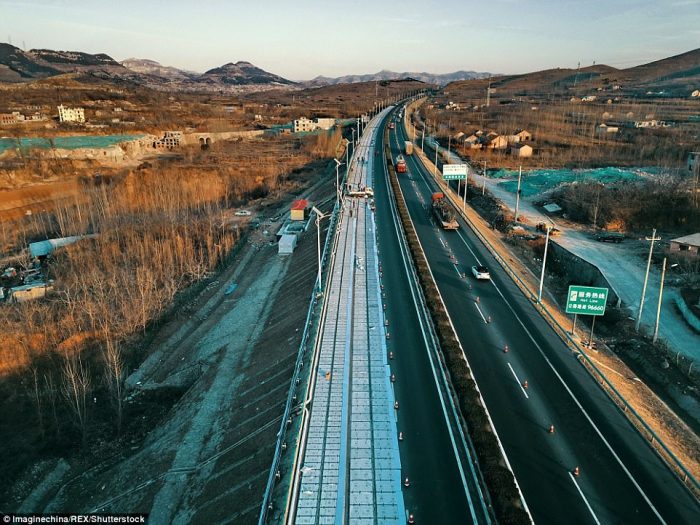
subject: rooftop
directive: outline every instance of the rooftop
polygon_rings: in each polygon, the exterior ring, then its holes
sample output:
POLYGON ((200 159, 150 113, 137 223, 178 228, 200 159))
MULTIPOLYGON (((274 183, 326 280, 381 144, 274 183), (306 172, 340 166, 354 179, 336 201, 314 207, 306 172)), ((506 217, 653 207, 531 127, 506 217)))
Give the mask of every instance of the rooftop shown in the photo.
POLYGON ((700 233, 696 233, 674 239, 670 241, 673 242, 700 247, 700 233))

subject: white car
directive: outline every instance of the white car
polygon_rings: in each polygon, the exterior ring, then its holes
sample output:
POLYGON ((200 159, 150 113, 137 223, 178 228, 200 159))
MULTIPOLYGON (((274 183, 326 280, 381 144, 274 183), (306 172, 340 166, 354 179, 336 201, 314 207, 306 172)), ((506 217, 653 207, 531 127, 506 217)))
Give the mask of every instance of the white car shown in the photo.
POLYGON ((235 216, 250 216, 253 214, 249 211, 247 210, 239 210, 234 213, 235 216))
POLYGON ((488 268, 482 265, 478 266, 472 266, 471 270, 474 277, 478 280, 490 280, 490 274, 488 268))

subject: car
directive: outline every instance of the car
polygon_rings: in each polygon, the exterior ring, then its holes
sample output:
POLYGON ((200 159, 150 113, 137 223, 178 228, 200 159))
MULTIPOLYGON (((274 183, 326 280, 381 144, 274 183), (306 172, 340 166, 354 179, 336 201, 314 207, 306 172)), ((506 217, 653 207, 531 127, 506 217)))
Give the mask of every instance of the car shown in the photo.
POLYGON ((613 232, 606 232, 604 233, 600 233, 595 236, 596 240, 600 242, 606 242, 621 243, 625 239, 625 235, 623 233, 613 232))
POLYGON ((234 213, 235 216, 250 216, 253 214, 248 210, 239 210, 234 213))
POLYGON ((472 266, 471 270, 474 277, 478 280, 490 280, 490 275, 489 271, 487 267, 482 265, 477 266, 472 266))

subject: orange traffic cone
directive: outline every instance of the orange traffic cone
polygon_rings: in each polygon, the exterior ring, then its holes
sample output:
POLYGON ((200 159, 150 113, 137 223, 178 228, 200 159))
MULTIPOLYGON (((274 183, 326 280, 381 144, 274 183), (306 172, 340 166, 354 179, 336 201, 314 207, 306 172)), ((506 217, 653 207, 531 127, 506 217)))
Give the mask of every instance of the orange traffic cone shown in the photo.
POLYGON ((407 522, 410 525, 414 524, 415 522, 414 516, 413 514, 409 514, 407 522))
POLYGON ((555 430, 554 425, 550 425, 549 429, 549 433, 552 434, 556 431, 555 430))
POLYGON ((576 466, 573 471, 573 475, 577 477, 581 476, 580 475, 580 468, 577 466, 576 466))
POLYGON ((522 383, 522 387, 525 389, 529 388, 528 387, 528 381, 526 380, 522 383))

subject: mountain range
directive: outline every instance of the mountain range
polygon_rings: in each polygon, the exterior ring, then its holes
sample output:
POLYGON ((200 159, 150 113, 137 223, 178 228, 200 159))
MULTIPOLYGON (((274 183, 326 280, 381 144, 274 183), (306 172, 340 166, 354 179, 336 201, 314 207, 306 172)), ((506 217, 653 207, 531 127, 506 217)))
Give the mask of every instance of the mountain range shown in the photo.
POLYGON ((405 79, 412 79, 431 84, 444 85, 454 81, 485 78, 492 76, 491 73, 460 70, 452 73, 442 74, 436 74, 424 72, 406 72, 400 73, 387 70, 383 70, 374 74, 348 75, 332 78, 331 77, 319 76, 309 81, 303 82, 306 87, 317 87, 321 86, 348 83, 379 81, 405 79))
POLYGON ((6 43, 0 43, 0 82, 17 83, 52 77, 69 73, 79 80, 88 81, 95 78, 130 83, 160 90, 173 91, 219 91, 234 92, 263 90, 279 87, 294 87, 296 83, 263 70, 248 62, 243 61, 228 63, 200 74, 195 72, 164 66, 152 60, 131 58, 119 63, 106 54, 93 54, 71 51, 59 51, 40 49, 25 51, 6 43))
POLYGON ((39 49, 24 51, 7 43, 0 43, 0 82, 19 83, 71 73, 76 80, 87 82, 96 79, 147 87, 164 91, 246 92, 267 90, 276 88, 301 89, 348 83, 411 79, 431 84, 444 85, 462 81, 492 77, 492 87, 508 87, 516 91, 527 92, 537 85, 542 89, 566 89, 572 85, 582 87, 602 79, 609 79, 611 83, 619 82, 639 90, 651 90, 666 96, 685 93, 688 89, 700 89, 700 49, 626 69, 618 69, 602 64, 576 70, 559 68, 518 75, 493 75, 489 73, 462 70, 446 74, 435 74, 424 72, 396 72, 383 70, 373 74, 349 75, 334 78, 319 76, 309 81, 295 82, 273 74, 244 61, 232 62, 200 73, 163 65, 153 60, 133 58, 118 62, 106 54, 91 54, 82 52, 39 49))

